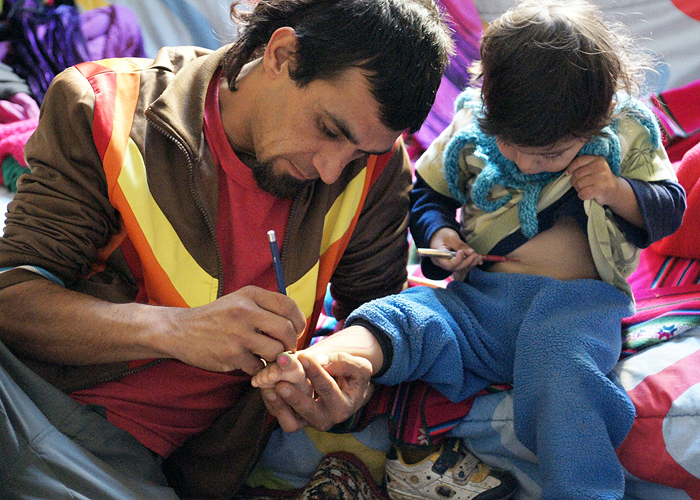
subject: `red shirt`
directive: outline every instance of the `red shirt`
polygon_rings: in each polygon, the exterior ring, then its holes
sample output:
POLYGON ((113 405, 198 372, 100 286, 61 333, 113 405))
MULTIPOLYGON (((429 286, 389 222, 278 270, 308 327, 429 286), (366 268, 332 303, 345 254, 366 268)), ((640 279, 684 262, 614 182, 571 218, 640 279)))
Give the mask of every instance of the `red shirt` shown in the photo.
MULTIPOLYGON (((72 397, 79 402, 101 405, 107 409, 107 418, 113 424, 128 431, 147 447, 162 456, 167 456, 191 436, 209 427, 215 419, 235 402, 244 384, 249 384, 250 377, 241 371, 217 373, 196 368, 174 360, 167 360, 151 368, 86 390, 71 393, 72 397)), ((223 291, 227 294, 247 285, 254 285, 273 291, 277 290, 267 235, 267 230, 274 229, 281 249, 292 200, 279 199, 258 188, 250 169, 238 159, 227 140, 219 112, 218 97, 220 72, 210 82, 206 100, 204 123, 205 138, 219 167, 219 202, 216 233, 223 264, 223 291)))

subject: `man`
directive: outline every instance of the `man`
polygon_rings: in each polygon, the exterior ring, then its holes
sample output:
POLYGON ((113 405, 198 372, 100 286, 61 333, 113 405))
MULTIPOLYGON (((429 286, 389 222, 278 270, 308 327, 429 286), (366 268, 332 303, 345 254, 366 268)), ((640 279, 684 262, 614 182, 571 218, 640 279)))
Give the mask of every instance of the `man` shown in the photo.
POLYGON ((308 368, 317 399, 283 387, 263 400, 248 378, 280 353, 307 344, 329 282, 340 319, 369 299, 399 291, 405 279, 407 193, 410 187, 409 169, 399 137, 404 130, 417 130, 431 107, 452 44, 439 12, 431 0, 267 0, 241 16, 240 40, 213 53, 193 48, 165 48, 152 61, 119 59, 85 63, 65 71, 54 80, 43 102, 41 120, 24 153, 33 172, 21 180, 0 241, 0 383, 4 410, 0 446, 12 454, 0 468, 0 477, 11 498, 42 492, 47 499, 76 494, 94 498, 230 497, 257 458, 272 426, 266 424, 264 403, 275 414, 323 429, 348 417, 369 398, 351 382, 370 378, 371 369, 337 360, 324 367, 314 363, 308 368), (282 244, 282 260, 288 295, 278 294, 266 234, 272 228, 282 244), (159 467, 164 457, 167 481, 159 467))

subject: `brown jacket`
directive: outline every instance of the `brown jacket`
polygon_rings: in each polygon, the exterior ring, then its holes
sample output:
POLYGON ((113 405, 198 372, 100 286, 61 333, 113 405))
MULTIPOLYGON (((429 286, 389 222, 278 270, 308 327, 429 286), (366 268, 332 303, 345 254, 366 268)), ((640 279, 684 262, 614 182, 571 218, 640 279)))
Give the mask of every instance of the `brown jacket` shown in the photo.
MULTIPOLYGON (((110 200, 109 184, 101 154, 104 150, 96 122, 113 112, 96 97, 96 86, 83 75, 95 69, 85 66, 81 71, 72 67, 57 76, 46 94, 38 129, 27 144, 25 154, 33 173, 21 177, 17 193, 9 208, 4 237, 0 239, 0 268, 11 268, 0 275, 0 288, 41 276, 18 266, 34 266, 52 274, 71 289, 113 302, 133 302, 140 290, 118 244, 123 218, 110 200)), ((226 47, 215 52, 189 47, 162 49, 154 60, 131 59, 129 71, 138 77, 134 111, 128 135, 144 161, 149 192, 195 262, 220 284, 221 262, 215 235, 217 207, 217 170, 202 134, 204 103, 208 82, 220 63, 226 47)), ((367 191, 357 222, 330 279, 338 316, 342 318, 364 301, 400 291, 406 276, 407 239, 406 220, 411 167, 401 143, 367 191)), ((229 497, 258 457, 266 440, 265 411, 257 391, 252 391, 202 435, 193 438, 169 459, 168 474, 183 497, 229 497)), ((319 181, 294 200, 282 253, 285 281, 293 285, 319 262, 326 214, 365 167, 364 161, 349 165, 339 180, 330 186, 319 181)), ((86 366, 58 366, 24 358, 32 368, 66 393, 124 374, 126 363, 86 366)), ((120 72, 115 70, 115 86, 120 72)))

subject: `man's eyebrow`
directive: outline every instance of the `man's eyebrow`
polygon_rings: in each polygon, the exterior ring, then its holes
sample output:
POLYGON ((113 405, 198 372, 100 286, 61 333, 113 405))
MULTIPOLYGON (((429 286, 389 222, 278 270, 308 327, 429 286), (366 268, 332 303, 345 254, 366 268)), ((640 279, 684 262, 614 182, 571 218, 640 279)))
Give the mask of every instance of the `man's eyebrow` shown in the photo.
MULTIPOLYGON (((343 135, 348 139, 348 141, 355 145, 358 145, 359 141, 349 128, 347 124, 342 120, 328 112, 328 116, 341 133, 343 135)), ((387 153, 393 150, 393 146, 387 150, 381 151, 361 151, 364 153, 370 155, 374 155, 379 156, 387 153)))

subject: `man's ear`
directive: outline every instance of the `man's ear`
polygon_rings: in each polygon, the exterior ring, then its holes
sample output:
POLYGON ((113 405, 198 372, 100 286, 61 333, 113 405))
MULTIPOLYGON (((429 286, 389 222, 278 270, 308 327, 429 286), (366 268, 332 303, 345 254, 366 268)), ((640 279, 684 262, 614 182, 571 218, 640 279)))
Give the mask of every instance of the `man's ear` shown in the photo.
POLYGON ((289 27, 283 27, 278 29, 272 34, 263 54, 263 66, 266 72, 273 76, 283 73, 288 73, 289 69, 289 64, 293 63, 297 45, 297 38, 294 29, 289 27))

